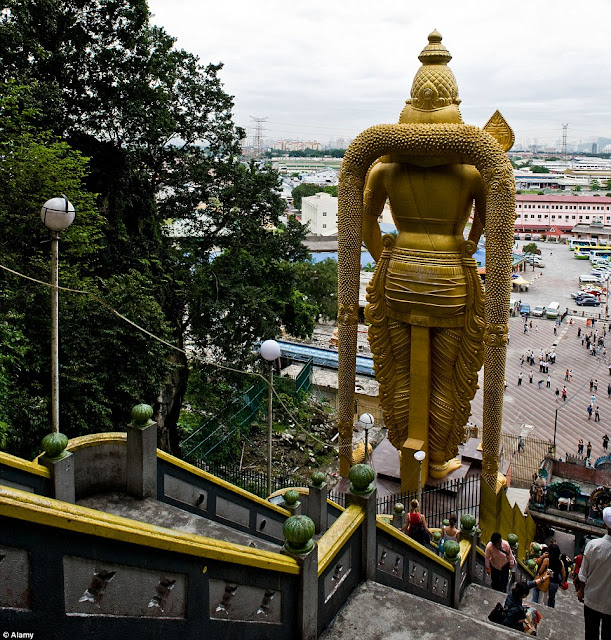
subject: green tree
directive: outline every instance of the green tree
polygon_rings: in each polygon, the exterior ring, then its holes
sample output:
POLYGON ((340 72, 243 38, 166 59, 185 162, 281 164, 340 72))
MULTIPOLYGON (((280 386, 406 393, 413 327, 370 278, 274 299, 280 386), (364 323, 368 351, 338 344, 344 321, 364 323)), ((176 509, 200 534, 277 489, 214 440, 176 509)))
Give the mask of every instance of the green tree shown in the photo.
MULTIPOLYGON (((38 208, 49 190, 68 193, 79 211, 75 225, 66 234, 66 247, 72 237, 83 258, 70 283, 90 286, 111 298, 119 306, 141 311, 140 322, 167 337, 181 350, 188 342, 234 364, 248 365, 253 342, 278 334, 282 324, 299 336, 311 331, 316 307, 298 287, 291 268, 306 258, 301 225, 292 221, 283 228, 277 223, 285 207, 278 194, 278 176, 268 168, 240 161, 240 141, 245 133, 232 122, 232 98, 224 92, 218 75, 221 65, 202 65, 194 55, 174 47, 174 38, 151 24, 146 0, 8 0, 0 17, 0 80, 27 86, 20 105, 32 130, 63 141, 68 157, 89 158, 88 171, 81 170, 81 190, 41 183, 29 196, 38 208), (97 207, 88 218, 86 194, 95 194, 97 207), (91 220, 97 223, 90 230, 83 227, 91 220)), ((114 359, 99 353, 101 372, 88 366, 82 331, 75 331, 73 356, 83 361, 70 363, 70 377, 95 376, 87 390, 101 402, 85 411, 86 416, 101 415, 104 420, 88 425, 92 430, 126 420, 107 408, 113 403, 122 411, 127 398, 154 403, 163 446, 178 453, 177 420, 187 384, 190 364, 182 351, 162 349, 150 341, 126 340, 131 331, 110 322, 83 302, 74 302, 63 323, 87 313, 99 320, 100 339, 111 333, 108 352, 116 348, 114 359), (160 362, 130 390, 127 380, 133 375, 134 360, 121 357, 127 341, 142 365, 160 362), (112 377, 122 389, 102 403, 112 377)), ((15 244, 13 264, 22 267, 28 258, 26 224, 12 226, 15 244)), ((82 423, 70 424, 79 417, 76 401, 73 411, 66 405, 67 435, 81 432, 82 423)), ((45 334, 43 304, 27 321, 40 326, 40 335, 45 334)), ((40 395, 45 396, 49 385, 40 379, 40 395)))
POLYGON ((599 180, 594 178, 595 179, 590 180, 589 186, 591 191, 597 191, 601 189, 602 188, 600 183, 599 180))
MULTIPOLYGON (((532 242, 523 246, 522 251, 525 254, 529 257, 532 257, 539 254, 539 250, 536 243, 532 242)), ((533 272, 535 269, 535 264, 533 259, 533 272)))
MULTIPOLYGON (((0 242, 3 265, 43 282, 49 279, 49 236, 40 219, 39 209, 51 194, 68 193, 77 210, 76 220, 61 236, 60 286, 94 292, 160 334, 168 333, 158 309, 149 310, 150 299, 139 273, 126 274, 113 281, 94 277, 93 272, 103 246, 103 219, 96 208, 95 195, 87 191, 84 185, 88 171, 87 159, 48 132, 38 130, 27 121, 36 116, 35 110, 21 108, 30 95, 27 88, 11 84, 0 86, 0 178, 0 224, 11 231, 0 242)), ((159 344, 143 349, 141 333, 128 327, 90 297, 62 291, 60 295, 60 367, 62 402, 60 406, 60 424, 71 437, 87 433, 94 424, 97 429, 110 429, 124 421, 136 398, 153 395, 167 374, 166 349, 159 344), (118 369, 126 375, 119 383, 114 376, 118 369)), ((49 431, 50 373, 50 306, 48 289, 3 270, 0 275, 2 289, 1 305, 7 312, 1 327, 0 390, 3 400, 0 412, 0 444, 14 453, 30 457, 38 453, 41 439, 49 431)))
POLYGON ((302 202, 302 198, 311 196, 324 191, 324 187, 310 183, 302 183, 296 187, 292 190, 292 194, 294 206, 296 209, 301 210, 302 202))
POLYGON ((315 316, 327 320, 333 320, 337 318, 337 262, 332 257, 316 263, 306 262, 295 263, 294 269, 295 287, 304 294, 310 303, 316 305, 316 311, 315 316))
POLYGON ((543 166, 539 165, 531 165, 530 168, 533 173, 550 173, 549 169, 543 166))

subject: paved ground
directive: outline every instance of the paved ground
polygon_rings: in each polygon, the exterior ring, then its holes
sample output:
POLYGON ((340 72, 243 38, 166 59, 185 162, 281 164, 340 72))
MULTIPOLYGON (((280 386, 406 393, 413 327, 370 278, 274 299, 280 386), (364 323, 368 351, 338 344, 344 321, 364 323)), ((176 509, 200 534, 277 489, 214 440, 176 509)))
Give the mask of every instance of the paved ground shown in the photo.
POLYGON ((121 493, 109 493, 84 498, 78 501, 79 505, 158 526, 216 539, 266 550, 278 553, 282 546, 261 539, 228 526, 214 521, 204 516, 199 516, 151 498, 140 500, 121 493))
MULTIPOLYGON (((474 585, 469 586, 459 610, 454 610, 379 584, 369 581, 359 585, 331 625, 321 636, 321 640, 416 640, 437 640, 441 638, 472 638, 480 640, 496 640, 525 637, 522 633, 488 622, 487 616, 494 607, 495 603, 504 601, 504 596, 487 588, 474 585)), ((563 637, 577 640, 584 637, 582 609, 575 596, 575 591, 558 592, 557 608, 552 610, 541 604, 536 607, 544 615, 538 629, 537 637, 553 640, 563 637)))
MULTIPOLYGON (((524 335, 522 318, 510 318, 510 341, 507 354, 506 377, 508 385, 505 395, 503 426, 505 432, 519 434, 524 424, 535 426, 531 435, 544 440, 553 439, 555 422, 557 416, 557 451, 560 456, 577 453, 577 442, 579 438, 592 442, 592 460, 603 455, 602 436, 611 432, 611 398, 606 391, 611 379, 608 370, 609 355, 590 356, 577 335, 577 329, 586 330, 586 319, 573 317, 571 326, 567 317, 554 337, 554 322, 549 320, 533 320, 533 329, 524 335), (546 387, 546 374, 539 373, 538 356, 540 349, 546 351, 554 347, 557 356, 556 363, 548 368, 552 386, 546 387), (587 407, 590 403, 590 378, 598 381, 595 406, 599 406, 600 421, 588 420, 587 407), (534 367, 520 364, 520 358, 529 349, 534 350, 536 363, 534 367), (562 389, 565 385, 568 393, 566 403, 555 397, 556 388, 562 389), (573 370, 570 381, 564 381, 566 369, 573 370), (521 387, 517 384, 520 371, 524 374, 521 387), (529 383, 529 373, 533 371, 533 382, 529 383), (543 379, 542 388, 537 383, 543 379)), ((483 392, 480 388, 472 404, 472 421, 481 426, 483 422, 482 415, 483 392)), ((597 323, 595 327, 601 332, 603 323, 597 323)), ((480 386, 483 387, 483 374, 480 374, 480 386)))

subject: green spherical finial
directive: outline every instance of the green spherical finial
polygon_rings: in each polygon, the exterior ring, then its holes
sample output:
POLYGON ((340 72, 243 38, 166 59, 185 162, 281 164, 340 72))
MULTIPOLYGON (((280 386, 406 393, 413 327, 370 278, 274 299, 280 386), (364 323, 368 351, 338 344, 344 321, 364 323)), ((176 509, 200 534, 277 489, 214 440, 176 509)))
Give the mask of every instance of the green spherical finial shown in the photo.
POLYGON ((518 537, 517 535, 513 533, 509 533, 507 536, 507 540, 512 550, 515 551, 517 550, 519 542, 518 537))
POLYGON ((465 514, 461 516, 461 530, 466 533, 471 533, 475 527, 476 523, 476 519, 473 515, 469 514, 465 514))
POLYGON ((298 503, 299 497, 299 492, 293 489, 290 489, 284 493, 284 503, 290 507, 294 507, 298 503))
POLYGON ((312 485, 317 488, 321 488, 325 481, 326 477, 324 473, 320 471, 314 471, 311 475, 311 477, 312 485))
POLYGON ((541 553, 541 546, 537 543, 532 543, 530 550, 531 554, 532 557, 536 558, 540 557, 541 553))
POLYGON ((394 512, 396 515, 400 515, 404 513, 405 512, 405 508, 403 504, 401 503, 396 503, 394 506, 394 512))
POLYGON ((366 464, 355 464, 350 470, 348 478, 349 477, 351 483, 349 488, 350 492, 359 495, 365 495, 370 494, 374 487, 375 473, 372 467, 366 464))
POLYGON ((131 414, 132 421, 131 426, 142 429, 156 423, 151 420, 153 413, 153 408, 147 404, 139 404, 133 407, 131 414))
POLYGON ((532 559, 528 559, 526 562, 527 567, 532 571, 530 572, 534 572, 537 566, 536 562, 532 559))
POLYGON ((444 545, 444 557, 447 561, 452 563, 456 563, 459 559, 460 544, 457 541, 447 540, 444 545))
POLYGON ((437 544, 440 540, 442 535, 441 531, 434 531, 432 535, 433 535, 433 539, 437 544))
POLYGON ((51 460, 58 460, 67 456, 68 454, 65 450, 69 440, 65 434, 53 432, 45 436, 42 441, 42 447, 47 458, 51 460))
POLYGON ((291 554, 295 555, 299 555, 307 553, 313 548, 314 544, 313 537, 315 533, 315 525, 310 517, 303 515, 296 515, 288 518, 283 525, 283 533, 285 540, 284 549, 291 554))

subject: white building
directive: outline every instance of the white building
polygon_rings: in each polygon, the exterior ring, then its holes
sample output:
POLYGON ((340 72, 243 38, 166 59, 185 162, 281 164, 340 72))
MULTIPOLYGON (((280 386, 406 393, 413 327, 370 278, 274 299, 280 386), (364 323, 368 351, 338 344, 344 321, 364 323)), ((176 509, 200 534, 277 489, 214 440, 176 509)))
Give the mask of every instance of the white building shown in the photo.
MULTIPOLYGON (((302 198, 302 213, 301 220, 302 224, 309 224, 309 232, 314 235, 329 236, 333 236, 337 234, 338 199, 325 192, 321 192, 311 196, 302 198)), ((382 214, 378 219, 380 223, 390 224, 394 226, 391 210, 387 202, 384 208, 382 214)))
POLYGON ((301 222, 305 225, 309 225, 309 231, 311 234, 324 236, 331 235, 335 235, 337 231, 338 198, 334 197, 326 192, 321 192, 311 196, 302 198, 302 211, 301 222))

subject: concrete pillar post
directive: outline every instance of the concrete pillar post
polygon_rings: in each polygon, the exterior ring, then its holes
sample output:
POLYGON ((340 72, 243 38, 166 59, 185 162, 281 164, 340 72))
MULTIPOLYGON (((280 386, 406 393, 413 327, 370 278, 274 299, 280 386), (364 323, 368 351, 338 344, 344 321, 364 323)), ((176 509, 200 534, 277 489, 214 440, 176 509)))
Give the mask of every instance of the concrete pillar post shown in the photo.
POLYGON ((74 458, 73 454, 64 451, 62 457, 57 459, 51 459, 46 456, 39 458, 40 463, 47 467, 50 471, 53 485, 53 497, 58 500, 75 504, 75 486, 74 463, 74 458))
POLYGON ((303 507, 302 503, 299 499, 299 492, 293 489, 289 489, 283 494, 284 502, 282 506, 292 514, 290 515, 301 515, 303 507))
POLYGON ((327 512, 328 484, 325 481, 325 475, 321 472, 314 472, 312 475, 312 482, 309 488, 309 493, 307 507, 308 512, 307 515, 314 521, 316 533, 321 533, 327 530, 327 521, 328 523, 327 512))
POLYGON ((39 459, 40 464, 45 466, 50 470, 53 487, 53 497, 58 500, 71 503, 75 503, 75 486, 74 459, 73 455, 65 450, 69 442, 67 436, 61 433, 54 431, 43 438, 42 443, 42 447, 44 454, 39 459))
POLYGON ((293 557, 300 566, 300 579, 297 606, 297 631, 299 640, 316 640, 318 633, 318 547, 312 538, 315 532, 313 522, 308 516, 298 515, 288 518, 283 526, 283 532, 285 541, 282 552, 293 557))
POLYGON ((346 507, 354 503, 365 510, 365 520, 363 524, 362 549, 362 556, 363 578, 370 580, 375 580, 376 564, 376 523, 377 501, 377 491, 375 487, 375 472, 369 465, 357 464, 352 467, 349 474, 349 478, 351 482, 346 498, 346 507))
POLYGON ((402 529, 405 523, 405 506, 401 503, 396 503, 394 506, 392 522, 392 526, 398 529, 402 529))
POLYGON ((153 409, 148 405, 141 404, 136 406, 132 411, 132 423, 127 426, 127 494, 139 499, 150 497, 157 498, 157 424, 151 420, 153 409))

